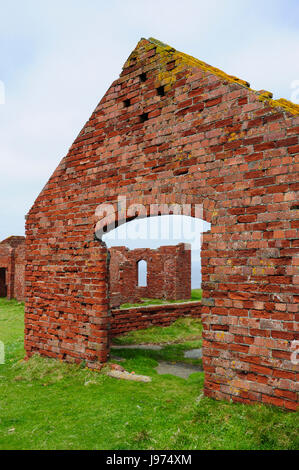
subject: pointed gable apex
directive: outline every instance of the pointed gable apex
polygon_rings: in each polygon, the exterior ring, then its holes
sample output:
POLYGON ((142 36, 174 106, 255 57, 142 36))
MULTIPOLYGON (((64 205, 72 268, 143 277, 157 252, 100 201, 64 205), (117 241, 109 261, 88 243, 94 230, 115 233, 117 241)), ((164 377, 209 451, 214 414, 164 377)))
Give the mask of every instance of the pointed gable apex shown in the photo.
MULTIPOLYGON (((156 92, 161 87, 169 95, 175 95, 175 88, 180 87, 182 81, 189 82, 197 73, 203 78, 203 82, 218 80, 220 86, 232 86, 231 91, 239 91, 251 101, 259 102, 260 106, 265 108, 266 114, 276 114, 283 113, 285 118, 299 116, 299 105, 284 99, 274 100, 271 93, 264 90, 258 91, 251 89, 249 83, 226 73, 221 70, 176 49, 154 38, 144 39, 142 37, 126 61, 118 78, 114 80, 71 146, 66 156, 62 159, 54 172, 36 199, 28 215, 34 210, 40 201, 45 198, 45 193, 51 190, 51 185, 57 188, 57 182, 63 180, 71 184, 75 194, 81 191, 81 184, 78 177, 78 169, 80 175, 95 165, 90 160, 91 156, 89 152, 96 147, 98 153, 100 148, 110 138, 129 136, 132 130, 138 129, 142 120, 154 117, 155 110, 151 112, 154 107, 145 96, 139 100, 139 109, 135 110, 130 119, 126 119, 121 108, 127 100, 126 91, 133 85, 135 94, 138 87, 143 92, 147 86, 141 87, 138 82, 138 73, 141 81, 146 72, 153 79, 156 92), (126 123, 121 129, 119 124, 126 123), (85 152, 88 146, 90 151, 85 152)), ((175 106, 179 109, 174 114, 182 117, 188 112, 201 111, 200 102, 190 106, 186 104, 185 109, 180 109, 183 104, 176 102, 175 106)), ((211 100, 203 106, 206 114, 210 112, 210 106, 214 106, 216 101, 220 102, 219 98, 211 100)), ((61 199, 69 196, 60 192, 61 199)), ((102 159, 97 159, 97 165, 100 166, 102 159)))
POLYGON ((263 90, 258 91, 251 88, 249 82, 228 74, 223 71, 189 55, 179 51, 165 43, 164 43, 152 37, 148 39, 141 38, 136 47, 127 60, 123 67, 123 71, 121 77, 128 74, 130 70, 134 70, 138 64, 139 52, 144 49, 148 50, 150 58, 151 53, 159 54, 162 67, 159 76, 159 81, 166 86, 166 89, 171 87, 176 79, 176 74, 188 67, 198 69, 205 72, 213 74, 219 78, 225 83, 234 83, 246 88, 257 95, 259 100, 268 104, 274 108, 281 108, 282 111, 286 111, 294 115, 299 115, 299 105, 283 98, 277 99, 273 99, 273 93, 263 90), (173 62, 173 68, 165 67, 169 62, 173 62))

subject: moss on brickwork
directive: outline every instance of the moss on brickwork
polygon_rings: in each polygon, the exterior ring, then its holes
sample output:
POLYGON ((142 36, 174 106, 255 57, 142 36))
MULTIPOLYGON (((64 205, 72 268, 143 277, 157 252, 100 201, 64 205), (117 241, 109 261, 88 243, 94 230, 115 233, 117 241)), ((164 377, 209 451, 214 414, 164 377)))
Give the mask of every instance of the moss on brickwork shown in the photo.
POLYGON ((144 48, 148 51, 156 47, 156 53, 160 55, 161 70, 158 76, 158 81, 164 85, 167 92, 177 79, 177 74, 183 71, 187 66, 195 68, 199 68, 204 72, 210 72, 226 82, 237 84, 248 89, 257 95, 259 101, 265 102, 274 108, 279 108, 294 115, 299 115, 299 105, 283 98, 275 100, 272 93, 264 90, 258 91, 251 88, 248 82, 232 75, 230 75, 219 69, 208 64, 185 53, 178 51, 172 47, 154 38, 150 37, 149 39, 141 39, 136 48, 132 53, 123 68, 128 68, 132 63, 132 59, 135 62, 138 56, 138 51, 140 47, 144 48), (167 70, 166 65, 171 60, 175 61, 175 65, 171 70, 167 70))

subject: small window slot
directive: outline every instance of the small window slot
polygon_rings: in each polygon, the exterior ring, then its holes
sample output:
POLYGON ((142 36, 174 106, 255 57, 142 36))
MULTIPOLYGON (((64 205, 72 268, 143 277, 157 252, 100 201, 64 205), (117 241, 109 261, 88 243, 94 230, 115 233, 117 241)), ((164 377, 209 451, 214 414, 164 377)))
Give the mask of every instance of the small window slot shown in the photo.
POLYGON ((164 86, 159 86, 157 89, 157 95, 162 97, 165 96, 165 91, 164 86))
POLYGON ((126 108, 130 106, 131 104, 131 100, 129 99, 125 99, 123 103, 124 103, 124 107, 126 107, 126 108))
POLYGON ((144 114, 140 115, 140 122, 142 122, 142 123, 148 120, 149 119, 148 114, 149 113, 142 113, 144 114))

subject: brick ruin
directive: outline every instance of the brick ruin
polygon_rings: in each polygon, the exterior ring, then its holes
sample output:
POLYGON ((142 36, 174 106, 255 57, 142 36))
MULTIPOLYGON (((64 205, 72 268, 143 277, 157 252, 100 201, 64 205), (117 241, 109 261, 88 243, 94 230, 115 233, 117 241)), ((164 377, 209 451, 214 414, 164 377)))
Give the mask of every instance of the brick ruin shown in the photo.
POLYGON ((153 298, 173 300, 191 299, 191 245, 181 243, 175 246, 162 246, 157 249, 141 248, 130 250, 124 246, 120 247, 112 247, 109 249, 110 257, 109 269, 110 281, 110 307, 116 307, 125 303, 133 303, 140 302, 142 298, 153 298), (143 259, 147 264, 147 286, 138 286, 138 262, 143 259))
POLYGON ((110 338, 138 329, 144 329, 153 326, 168 326, 176 320, 183 317, 201 318, 201 314, 202 306, 200 301, 193 301, 191 302, 186 302, 167 304, 141 306, 122 309, 115 308, 111 310, 110 329, 110 338))
POLYGON ((14 298, 20 301, 23 301, 25 297, 25 237, 19 236, 12 236, 0 242, 0 297, 6 297, 10 299, 14 298))
MULTIPOLYGON (((148 216, 153 204, 192 204, 191 215, 196 216, 196 205, 201 204, 203 208, 202 218, 211 224, 211 231, 203 234, 202 257, 202 284, 204 297, 201 308, 203 324, 203 363, 205 374, 204 392, 206 396, 248 403, 261 402, 292 409, 297 408, 299 367, 293 360, 292 343, 298 336, 298 263, 298 199, 299 107, 286 100, 274 100, 270 92, 252 90, 249 84, 153 39, 142 39, 125 64, 119 78, 113 82, 41 193, 27 216, 26 229, 26 285, 25 346, 28 357, 37 352, 43 355, 76 362, 85 360, 89 367, 100 368, 109 356, 109 332, 110 328, 108 251, 106 245, 94 235, 97 219, 95 212, 98 204, 112 205, 117 224, 123 222, 123 213, 118 211, 118 195, 127 196, 127 204, 143 204, 148 216)), ((130 213, 125 220, 133 219, 130 213)), ((103 217, 102 224, 109 226, 103 217)))

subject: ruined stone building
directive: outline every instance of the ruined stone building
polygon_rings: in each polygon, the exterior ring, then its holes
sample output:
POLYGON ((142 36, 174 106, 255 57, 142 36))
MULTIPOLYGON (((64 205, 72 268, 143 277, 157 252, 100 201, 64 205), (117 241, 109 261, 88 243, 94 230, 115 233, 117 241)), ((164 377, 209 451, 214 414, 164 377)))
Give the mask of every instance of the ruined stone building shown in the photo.
POLYGON ((126 196, 128 206, 143 204, 147 215, 151 214, 151 205, 188 204, 192 206, 191 215, 196 216, 196 207, 203 206, 203 220, 211 223, 211 231, 203 234, 202 257, 202 273, 203 301, 201 307, 203 326, 203 363, 205 374, 204 394, 217 399, 230 399, 247 403, 264 402, 292 409, 297 407, 299 367, 296 363, 293 347, 298 334, 298 264, 298 200, 299 106, 283 99, 274 100, 270 92, 253 90, 248 83, 153 39, 142 39, 124 65, 119 77, 113 82, 31 208, 26 220, 26 291, 25 346, 28 357, 37 352, 43 355, 69 361, 86 361, 89 367, 99 368, 108 358, 111 324, 108 249, 95 233, 95 227, 111 228, 105 216, 100 220, 96 215, 97 206, 108 203, 114 210, 110 213, 119 224, 132 219, 132 212, 124 217, 118 210, 118 196, 126 196))
POLYGON ((24 301, 25 291, 25 237, 19 236, 12 236, 0 242, 0 297, 6 297, 10 299, 14 298, 20 301, 24 301))
POLYGON ((151 326, 167 326, 177 319, 186 316, 201 318, 201 302, 191 301, 191 245, 187 243, 181 243, 175 246, 162 246, 156 249, 140 248, 131 250, 124 246, 117 246, 109 248, 109 293, 110 321, 109 338, 134 330, 147 328, 151 326), (161 299, 166 301, 162 304, 154 305, 142 305, 144 299, 161 299), (139 263, 144 263, 144 277, 139 269, 139 263), (128 303, 139 304, 135 306, 121 306, 128 303), (173 300, 180 301, 184 300, 184 304, 180 302, 175 303, 167 302, 173 300))
POLYGON ((110 257, 109 269, 110 283, 110 293, 109 298, 111 308, 126 303, 133 303, 140 302, 142 298, 165 299, 172 300, 191 299, 191 245, 182 243, 176 246, 162 246, 156 250, 147 248, 141 248, 130 250, 125 247, 112 247, 109 249, 110 257), (143 261, 146 263, 147 282, 144 286, 138 285, 138 264, 143 261))

